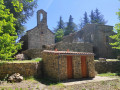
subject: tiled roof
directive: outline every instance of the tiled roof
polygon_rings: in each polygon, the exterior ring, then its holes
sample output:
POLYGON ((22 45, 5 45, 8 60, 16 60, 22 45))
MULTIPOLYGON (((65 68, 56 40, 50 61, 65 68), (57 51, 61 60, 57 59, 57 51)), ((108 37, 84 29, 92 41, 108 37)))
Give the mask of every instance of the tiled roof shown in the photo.
POLYGON ((48 53, 61 54, 66 55, 70 54, 68 55, 94 55, 94 53, 84 52, 78 52, 66 51, 55 51, 49 50, 45 50, 42 52, 48 53))

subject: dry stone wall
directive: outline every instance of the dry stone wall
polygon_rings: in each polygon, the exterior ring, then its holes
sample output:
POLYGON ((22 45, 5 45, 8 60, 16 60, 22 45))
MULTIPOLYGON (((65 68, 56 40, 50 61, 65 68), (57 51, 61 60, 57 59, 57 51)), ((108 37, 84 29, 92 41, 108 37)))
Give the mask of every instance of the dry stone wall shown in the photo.
POLYGON ((30 63, 1 63, 0 66, 0 79, 4 79, 7 75, 8 73, 9 76, 15 73, 20 73, 20 75, 22 75, 24 77, 37 76, 41 77, 42 75, 41 69, 42 67, 42 62, 37 62, 39 63, 36 62, 32 63, 34 62, 30 63))
POLYGON ((104 73, 111 72, 115 73, 120 72, 120 61, 105 61, 101 62, 99 61, 95 61, 95 69, 97 73, 104 73))

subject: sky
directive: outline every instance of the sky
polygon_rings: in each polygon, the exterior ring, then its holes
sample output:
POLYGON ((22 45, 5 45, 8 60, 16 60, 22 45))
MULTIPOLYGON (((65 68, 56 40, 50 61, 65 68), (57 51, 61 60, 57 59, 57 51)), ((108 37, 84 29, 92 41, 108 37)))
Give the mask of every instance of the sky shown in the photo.
POLYGON ((38 0, 37 4, 38 4, 37 8, 36 8, 34 13, 32 17, 30 18, 29 19, 25 25, 26 29, 29 30, 33 28, 37 25, 37 10, 43 9, 44 10, 47 12, 47 20, 48 28, 52 30, 57 26, 57 22, 59 21, 60 16, 62 16, 63 21, 66 22, 68 21, 70 15, 72 15, 73 19, 73 20, 77 25, 80 24, 80 19, 84 17, 83 16, 85 12, 86 11, 89 16, 91 11, 91 10, 95 10, 97 7, 103 16, 104 14, 104 18, 107 22, 106 26, 107 25, 109 25, 113 26, 117 23, 119 22, 118 17, 116 14, 117 11, 118 13, 120 6, 120 1, 118 0, 38 0))

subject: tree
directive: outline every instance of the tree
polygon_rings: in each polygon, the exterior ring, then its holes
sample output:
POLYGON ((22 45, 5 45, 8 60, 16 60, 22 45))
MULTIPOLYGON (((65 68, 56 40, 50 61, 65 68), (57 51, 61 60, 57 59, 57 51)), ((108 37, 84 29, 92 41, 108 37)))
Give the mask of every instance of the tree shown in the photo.
POLYGON ((69 34, 74 32, 78 30, 77 27, 77 26, 73 21, 73 19, 71 15, 70 14, 69 21, 67 23, 67 27, 65 29, 64 35, 69 35, 69 34))
MULTIPOLYGON (((10 9, 6 9, 6 5, 5 7, 4 2, 3 0, 0 0, 0 59, 5 59, 5 60, 9 58, 15 54, 15 52, 16 54, 18 50, 21 49, 21 43, 16 43, 17 35, 15 27, 15 23, 16 19, 15 19, 13 14, 11 12, 10 14, 10 9)), ((20 2, 18 0, 14 0, 11 2, 15 8, 14 9, 19 12, 20 11, 21 11, 23 7, 22 3, 18 3, 20 2)), ((26 0, 29 1, 33 1, 31 0, 26 0)))
POLYGON ((90 22, 91 24, 95 23, 95 15, 92 9, 90 16, 90 22))
POLYGON ((83 21, 84 26, 89 23, 89 19, 87 15, 87 11, 86 13, 85 11, 83 21))
POLYGON ((59 19, 57 27, 54 31, 56 32, 60 29, 63 29, 64 31, 65 26, 64 21, 63 21, 61 16, 60 15, 60 19, 59 19))
POLYGON ((58 42, 62 40, 64 35, 64 33, 63 29, 61 29, 57 30, 57 32, 55 34, 55 42, 58 42))
POLYGON ((95 23, 102 24, 106 24, 106 21, 104 20, 103 16, 96 7, 95 14, 95 23))
POLYGON ((93 24, 93 23, 100 24, 106 24, 108 22, 106 21, 105 21, 103 16, 99 11, 96 7, 96 9, 93 13, 93 9, 91 12, 90 17, 90 23, 93 24))
MULTIPOLYGON (((116 49, 120 49, 120 23, 118 23, 116 24, 115 25, 114 29, 116 33, 115 35, 111 35, 110 38, 111 38, 116 41, 112 43, 109 44, 113 46, 112 48, 116 49)), ((119 18, 120 21, 120 8, 118 13, 117 11, 117 14, 119 18)))
POLYGON ((31 16, 33 15, 34 9, 35 7, 36 9, 37 4, 37 0, 35 0, 32 2, 28 2, 28 0, 8 0, 4 0, 4 4, 6 7, 6 9, 10 9, 10 13, 13 13, 14 16, 17 20, 15 22, 16 25, 15 28, 18 35, 18 36, 22 34, 25 30, 24 23, 26 23, 26 22, 30 17, 31 16), (23 10, 19 11, 17 10, 19 9, 14 7, 12 2, 15 1, 13 2, 17 1, 16 4, 18 4, 18 1, 19 1, 22 6, 23 7, 19 7, 23 10))

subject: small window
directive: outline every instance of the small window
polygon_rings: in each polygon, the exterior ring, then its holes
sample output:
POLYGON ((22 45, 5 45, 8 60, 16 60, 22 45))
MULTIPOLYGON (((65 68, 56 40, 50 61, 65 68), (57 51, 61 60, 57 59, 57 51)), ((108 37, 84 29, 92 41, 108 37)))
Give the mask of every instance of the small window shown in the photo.
POLYGON ((44 34, 42 31, 41 34, 44 34))

